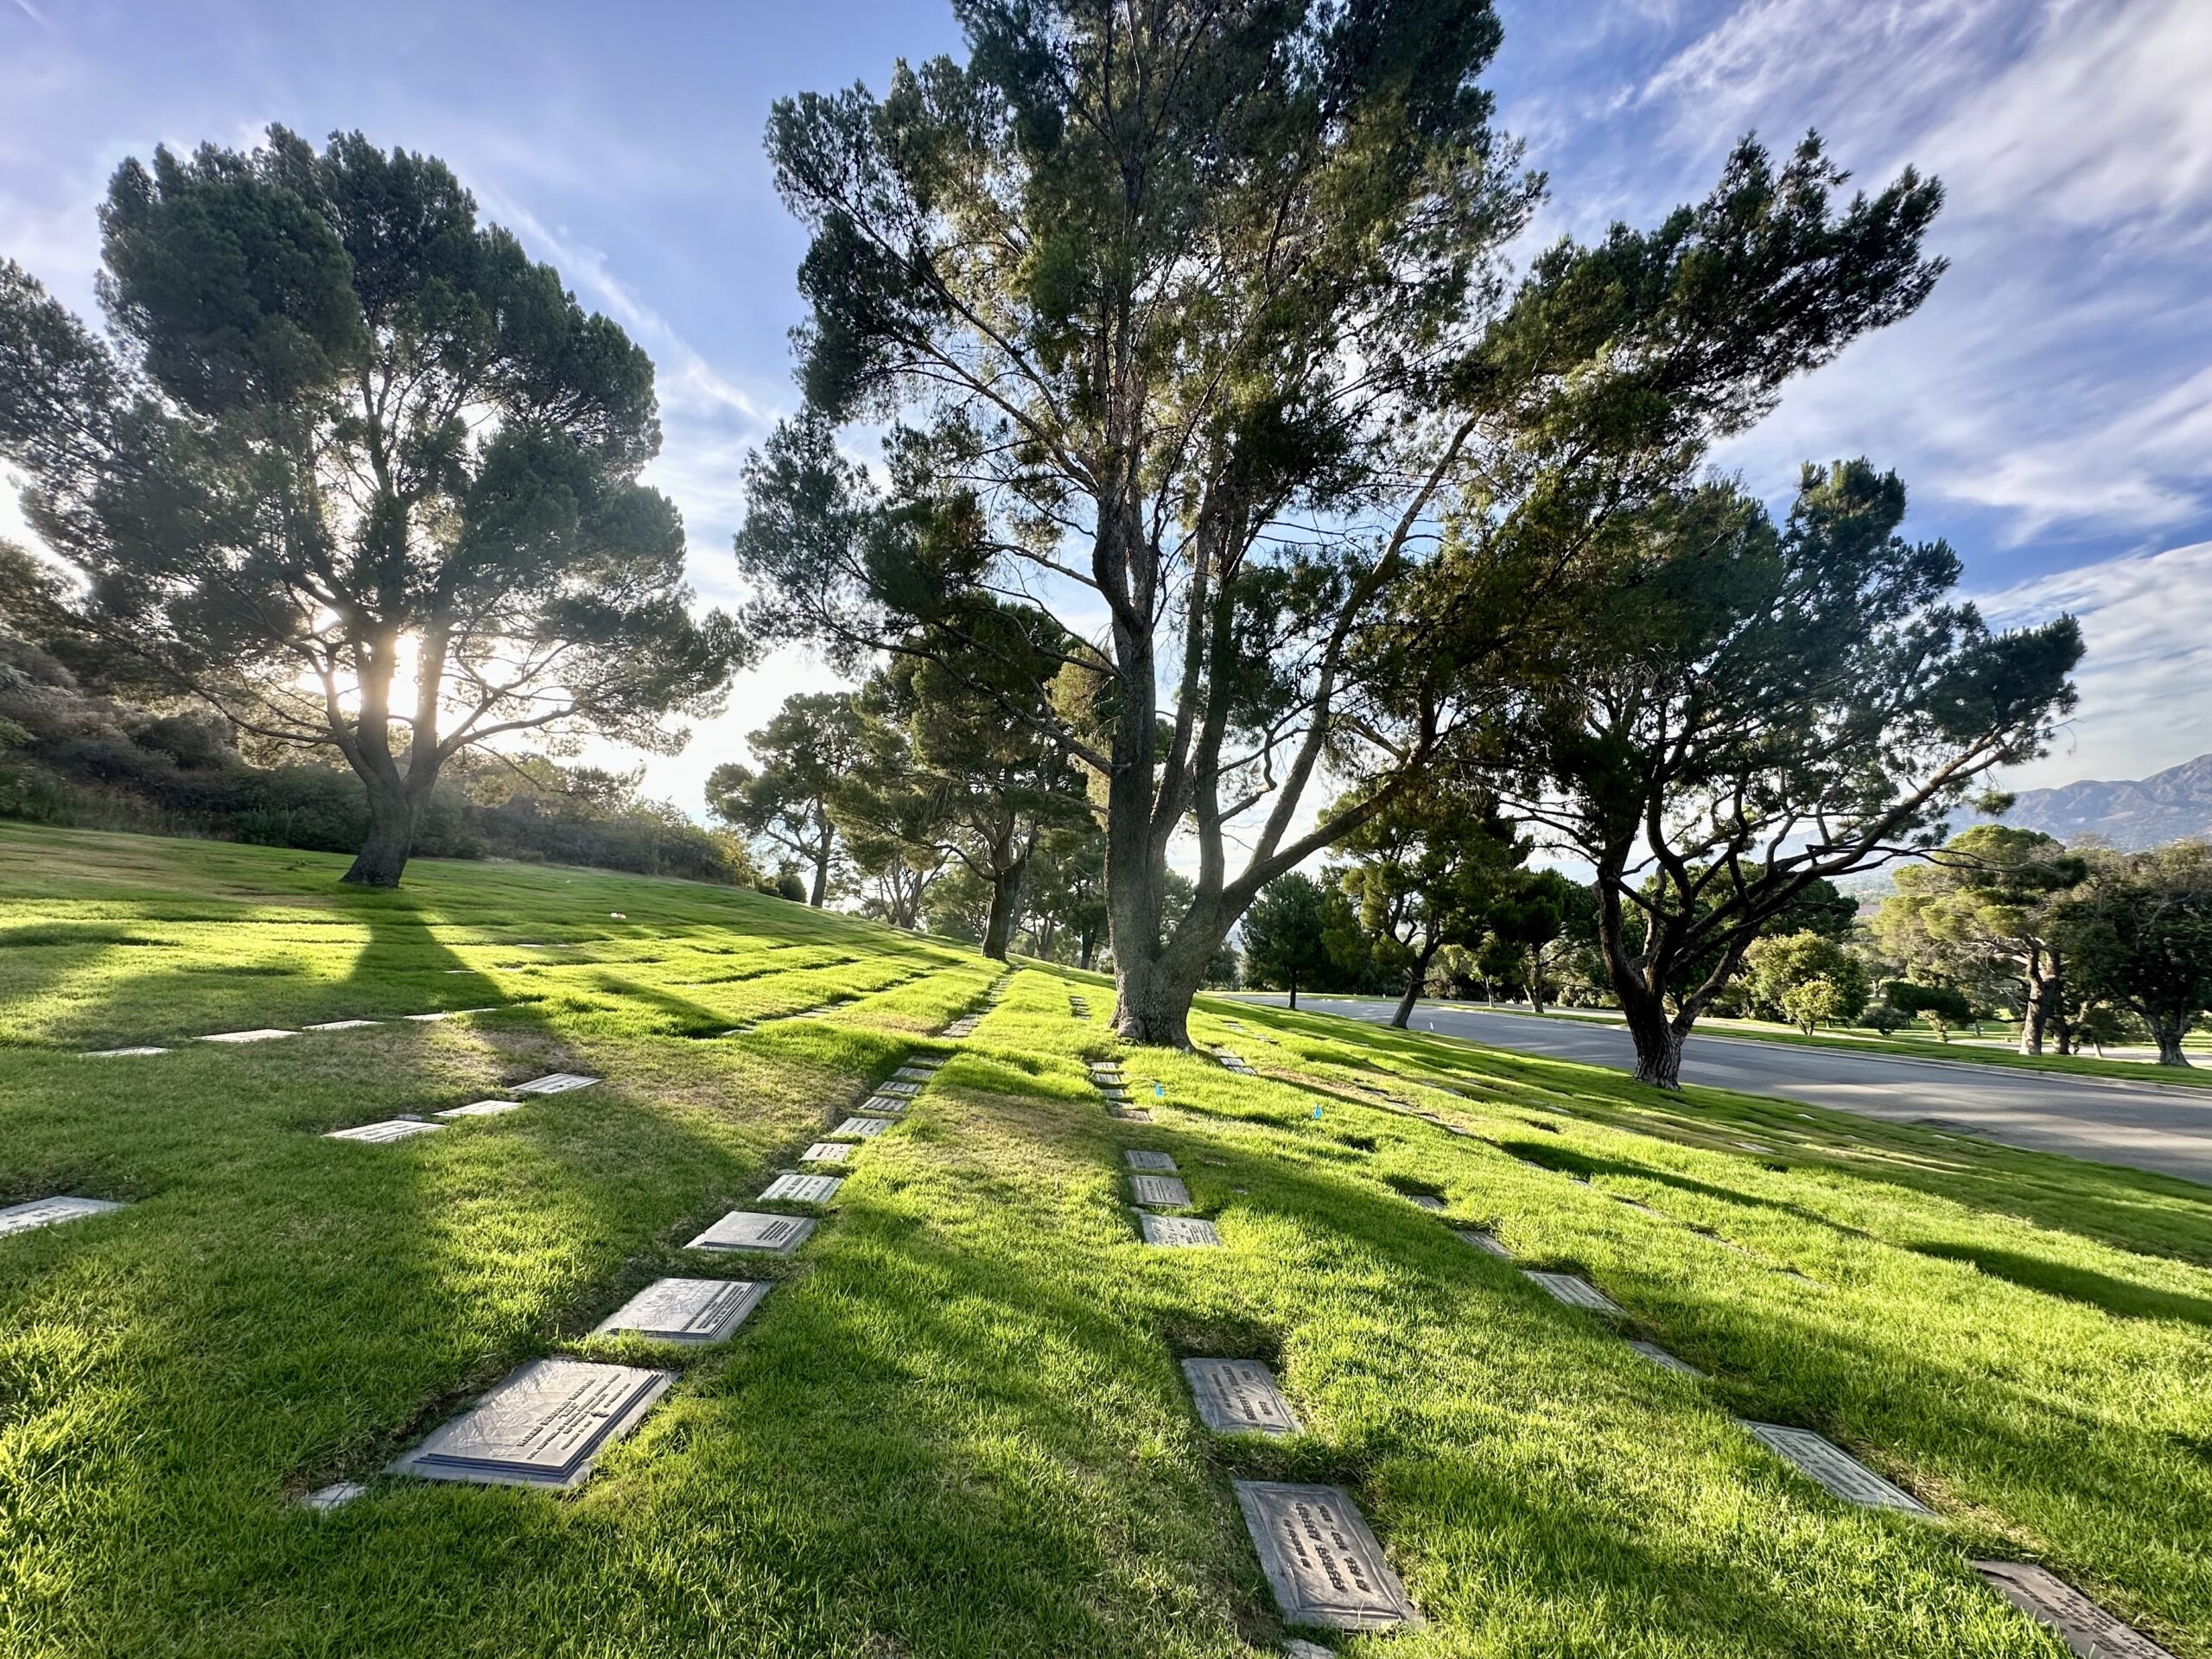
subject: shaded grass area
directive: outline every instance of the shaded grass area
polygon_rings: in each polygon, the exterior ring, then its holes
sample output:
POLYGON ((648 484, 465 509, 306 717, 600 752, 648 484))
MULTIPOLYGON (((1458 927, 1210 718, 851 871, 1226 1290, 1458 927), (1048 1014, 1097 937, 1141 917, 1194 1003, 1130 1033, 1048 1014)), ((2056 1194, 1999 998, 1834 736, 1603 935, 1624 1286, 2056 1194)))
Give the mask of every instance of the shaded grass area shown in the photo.
POLYGON ((1115 1052, 1098 981, 1032 968, 959 1046, 926 1034, 980 1001, 995 963, 753 894, 565 871, 421 866, 398 896, 335 891, 336 860, 119 837, 0 830, 0 929, 73 934, 0 967, 0 1198, 66 1190, 139 1201, 129 1211, 0 1243, 0 1651, 33 1655, 1253 1656, 1282 1636, 1229 1492, 1230 1478, 1325 1479, 1353 1489, 1431 1624, 1332 1643, 1348 1656, 2061 1655, 1969 1573, 1978 1553, 2044 1559, 2191 1656, 2212 1653, 2209 1190, 1707 1090, 1668 1100, 1604 1071, 1249 1006, 1202 1007, 1197 1034, 1237 1047, 1264 1075, 1239 1078, 1199 1054, 1121 1052, 1150 1126, 1107 1118, 1082 1063, 1115 1052), (387 1481, 327 1517, 290 1501, 326 1479, 367 1473, 517 1363, 558 1351, 677 1367, 678 1388, 578 1497, 387 1481), (824 1224, 796 1258, 704 1262, 680 1248, 918 1047, 954 1057, 893 1133, 866 1147, 824 1224), (690 1351, 583 1334, 650 1277, 669 1271, 772 1277, 779 1284, 727 1349, 690 1351), (1820 1427, 1943 1510, 1936 1524, 1848 1509, 1800 1479, 1742 1435, 1731 1413, 1820 1427), (1194 1421, 1175 1362, 1194 1353, 1265 1358, 1310 1431, 1286 1442, 1210 1437, 1194 1421), (1669 1375, 1452 1235, 1487 1225, 1530 1264, 1584 1271, 1713 1383, 1669 1375), (323 1128, 456 1103, 554 1068, 603 1074, 605 1084, 389 1147, 323 1141, 323 1128), (108 1062, 68 1051, 244 1026, 491 1003, 500 1014, 108 1062), (1162 1251, 1135 1242, 1120 1152, 1168 1151, 1224 1249, 1162 1251), (1451 1128, 1387 1111, 1364 1091, 1379 1079, 1451 1128), (732 1039, 704 1033, 855 998, 732 1039))

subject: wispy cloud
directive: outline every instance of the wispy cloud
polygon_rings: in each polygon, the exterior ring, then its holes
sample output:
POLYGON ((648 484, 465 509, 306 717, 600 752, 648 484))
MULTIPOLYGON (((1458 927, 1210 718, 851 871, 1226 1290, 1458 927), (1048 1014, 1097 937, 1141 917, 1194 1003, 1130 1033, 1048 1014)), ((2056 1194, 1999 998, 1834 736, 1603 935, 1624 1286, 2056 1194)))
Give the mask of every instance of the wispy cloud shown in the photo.
POLYGON ((2056 785, 2089 774, 2106 779, 2140 777, 2190 759, 2212 747, 2212 735, 2202 724, 2202 711, 2212 707, 2212 541, 2065 570, 1988 594, 1980 602, 1993 624, 2027 624, 2065 610, 2080 617, 2088 649, 2079 674, 2080 709, 2048 758, 2018 769, 2006 779, 2006 787, 2056 785))

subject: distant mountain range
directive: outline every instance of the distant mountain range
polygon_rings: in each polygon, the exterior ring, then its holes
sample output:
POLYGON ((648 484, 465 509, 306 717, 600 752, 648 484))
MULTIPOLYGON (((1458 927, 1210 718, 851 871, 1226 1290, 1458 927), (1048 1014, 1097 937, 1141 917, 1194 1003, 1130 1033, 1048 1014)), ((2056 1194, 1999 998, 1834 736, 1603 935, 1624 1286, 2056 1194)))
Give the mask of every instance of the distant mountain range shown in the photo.
POLYGON ((2120 849, 2140 849, 2188 836, 2212 837, 2212 753, 2139 780, 2113 782, 2087 780, 2056 788, 2022 791, 2001 821, 2009 825, 2040 830, 2069 842, 2093 837, 2120 849))

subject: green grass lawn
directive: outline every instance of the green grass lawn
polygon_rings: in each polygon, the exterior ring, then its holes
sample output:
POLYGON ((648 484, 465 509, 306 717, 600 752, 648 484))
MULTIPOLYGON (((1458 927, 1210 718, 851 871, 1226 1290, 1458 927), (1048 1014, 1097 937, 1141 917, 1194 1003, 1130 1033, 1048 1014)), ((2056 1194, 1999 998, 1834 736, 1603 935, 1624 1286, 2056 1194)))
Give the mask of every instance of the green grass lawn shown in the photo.
POLYGON ((1233 1478, 1323 1479, 1351 1490, 1429 1624, 1331 1643, 1349 1656, 2062 1656, 1969 1571, 1976 1555, 2044 1560, 2185 1656, 2212 1656, 2212 1188, 1708 1090, 1665 1097, 1606 1071, 1212 1000, 1194 1026, 1261 1070, 1239 1078, 1202 1055, 1118 1050, 1150 1125, 1108 1117, 1083 1064, 1116 1052, 1103 982, 1026 968, 964 1043, 931 1035, 981 1000, 1000 970, 968 952, 745 893, 562 870, 419 863, 397 895, 340 890, 340 859, 0 825, 0 1204, 59 1192, 132 1201, 128 1210, 0 1241, 0 1652, 11 1656, 1256 1656, 1284 1637, 1236 1511, 1233 1478), (326 1481, 372 1473, 521 1362, 563 1352, 677 1369, 671 1394, 576 1496, 387 1479, 328 1516, 296 1501, 326 1481), (791 1259, 702 1259, 683 1249, 916 1051, 953 1057, 893 1131, 865 1147, 815 1236, 791 1259), (673 1271, 780 1281, 727 1347, 684 1351, 585 1333, 648 1279, 673 1271), (1933 1522, 1845 1506, 1758 1448, 1734 1415, 1819 1428, 1934 1505, 1933 1522), (1284 1441, 1211 1436, 1196 1423, 1176 1363, 1197 1354, 1269 1362, 1307 1431, 1284 1441), (1169 1251, 1136 1243, 1121 1151, 1168 1151, 1225 1248, 1169 1251), (600 1074, 603 1084, 390 1147, 327 1141, 327 1129, 464 1103, 553 1069, 600 1074), (1451 1229, 1489 1227, 1528 1265, 1585 1272, 1631 1316, 1619 1329, 1553 1301, 1451 1229), (190 1040, 207 1032, 493 1005, 497 1013, 225 1046, 190 1040), (1656 1368, 1619 1338, 1648 1336, 1713 1375, 1705 1382, 1656 1368), (1389 1110, 1362 1091, 1379 1081, 1465 1134, 1389 1110), (152 1058, 88 1060, 78 1050, 170 1042, 152 1058))

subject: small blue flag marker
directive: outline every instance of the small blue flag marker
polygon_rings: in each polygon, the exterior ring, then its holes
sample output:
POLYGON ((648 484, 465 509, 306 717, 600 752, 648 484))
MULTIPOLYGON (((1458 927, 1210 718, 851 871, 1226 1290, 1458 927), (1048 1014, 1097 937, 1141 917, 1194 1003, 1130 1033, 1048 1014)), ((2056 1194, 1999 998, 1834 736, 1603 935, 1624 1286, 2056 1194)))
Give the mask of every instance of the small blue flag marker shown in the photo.
POLYGON ((1313 1109, 1313 1116, 1315 1120, 1320 1120, 1323 1116, 1323 1109, 1320 1104, 1316 1104, 1313 1109))
POLYGON ((1155 1098, 1164 1099, 1165 1094, 1164 1084, 1155 1081, 1154 1087, 1155 1098))

